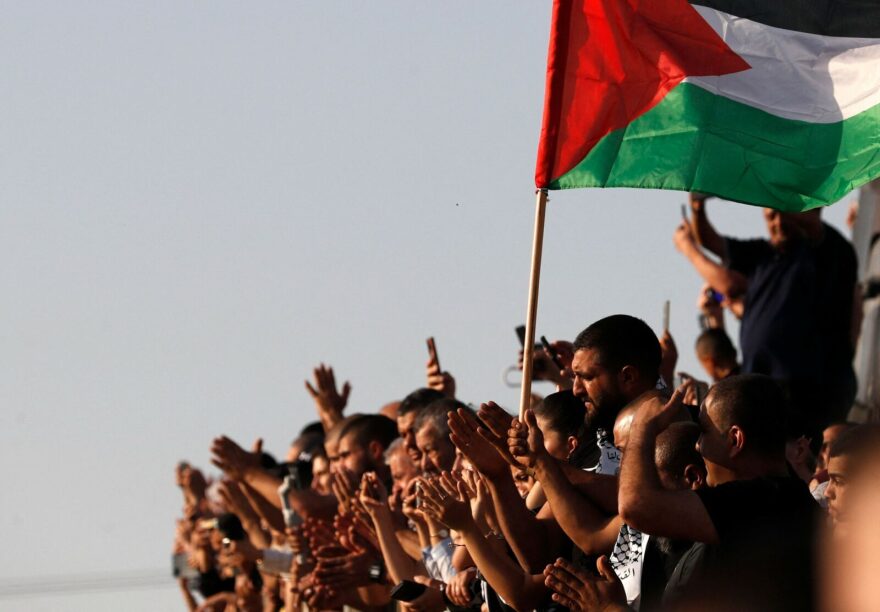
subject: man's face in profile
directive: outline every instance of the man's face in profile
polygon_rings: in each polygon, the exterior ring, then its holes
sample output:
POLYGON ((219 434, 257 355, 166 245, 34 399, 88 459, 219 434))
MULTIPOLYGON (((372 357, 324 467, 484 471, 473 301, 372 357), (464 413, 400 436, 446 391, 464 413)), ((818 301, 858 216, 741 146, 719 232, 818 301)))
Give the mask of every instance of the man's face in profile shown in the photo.
POLYGON ((340 462, 340 466, 350 471, 359 480, 364 473, 372 469, 372 466, 366 448, 361 445, 350 435, 346 435, 339 441, 339 450, 338 454, 340 462))
POLYGON ((839 456, 831 457, 828 461, 828 465, 829 483, 824 493, 825 497, 828 502, 828 509, 829 517, 834 524, 846 521, 847 509, 847 504, 846 502, 850 470, 848 458, 844 455, 839 456))
POLYGON ((330 480, 331 476, 329 461, 323 455, 316 455, 312 461, 312 472, 313 476, 311 488, 321 494, 331 494, 330 480))
POLYGON ((590 423, 599 423, 609 427, 612 423, 608 423, 626 403, 620 390, 616 375, 601 363, 598 351, 591 348, 576 350, 572 363, 572 368, 574 375, 573 394, 584 401, 590 423))
POLYGON ((398 433, 403 440, 404 446, 411 459, 418 464, 422 458, 415 439, 414 422, 418 411, 413 410, 397 418, 398 433))
POLYGON ((387 458, 387 464, 388 464, 393 482, 393 486, 389 496, 389 503, 393 509, 397 509, 400 507, 404 492, 414 478, 418 476, 419 471, 418 464, 414 463, 404 448, 399 447, 396 451, 387 458))
POLYGON ((452 470, 455 462, 455 448, 447 437, 442 436, 431 422, 427 422, 416 432, 416 441, 422 457, 421 464, 422 471, 426 473, 437 473, 452 470))
POLYGON ((823 438, 819 458, 819 468, 827 468, 829 458, 829 454, 831 446, 838 437, 847 429, 847 425, 841 424, 827 426, 823 431, 823 438))

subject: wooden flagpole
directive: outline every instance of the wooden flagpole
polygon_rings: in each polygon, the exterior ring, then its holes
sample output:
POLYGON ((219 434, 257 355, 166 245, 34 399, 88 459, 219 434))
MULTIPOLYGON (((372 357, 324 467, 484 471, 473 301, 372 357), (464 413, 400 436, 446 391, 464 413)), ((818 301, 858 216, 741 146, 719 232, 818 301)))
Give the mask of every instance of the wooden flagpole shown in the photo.
POLYGON ((531 406, 531 386, 533 370, 533 351, 535 343, 535 333, 540 275, 546 205, 548 200, 548 193, 546 189, 538 189, 536 196, 536 208, 531 267, 526 322, 526 329, 523 356, 523 371, 519 417, 523 419, 525 411, 531 406))

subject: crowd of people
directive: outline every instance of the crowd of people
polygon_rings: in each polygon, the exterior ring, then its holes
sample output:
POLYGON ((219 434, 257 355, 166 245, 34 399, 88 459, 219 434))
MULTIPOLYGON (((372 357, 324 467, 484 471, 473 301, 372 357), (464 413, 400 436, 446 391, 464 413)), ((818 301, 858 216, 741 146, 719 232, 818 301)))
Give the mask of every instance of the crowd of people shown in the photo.
POLYGON ((175 473, 184 498, 174 544, 175 571, 189 610, 362 610, 398 607, 411 612, 530 610, 863 610, 876 608, 880 562, 880 425, 847 422, 856 387, 852 361, 861 304, 853 247, 815 211, 794 214, 765 209, 769 239, 743 241, 723 236, 708 222, 706 197, 692 193, 690 215, 675 232, 674 243, 706 283, 697 302, 704 329, 693 345, 706 379, 676 372, 678 349, 668 329, 658 335, 642 320, 620 313, 592 322, 572 338, 534 348, 535 376, 556 384, 556 392, 533 399, 531 408, 515 416, 493 402, 470 406, 456 395, 455 377, 441 369, 431 342, 424 386, 368 415, 349 410, 350 383, 338 385, 332 368, 320 364, 304 387, 317 408, 317 419, 298 433, 280 462, 257 442, 250 448, 224 435, 212 441, 212 462, 223 474, 213 481, 195 466, 180 462, 175 473), (739 352, 724 327, 725 315, 740 318, 739 352))

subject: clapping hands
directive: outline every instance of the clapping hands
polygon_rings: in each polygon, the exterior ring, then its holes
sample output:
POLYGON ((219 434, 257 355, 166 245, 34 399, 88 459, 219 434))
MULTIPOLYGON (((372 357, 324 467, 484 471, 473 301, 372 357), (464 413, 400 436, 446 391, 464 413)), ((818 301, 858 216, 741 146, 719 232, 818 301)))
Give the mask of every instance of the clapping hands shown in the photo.
POLYGON ((598 576, 592 576, 572 563, 561 558, 544 569, 545 585, 554 591, 551 599, 575 612, 613 612, 629 610, 625 592, 622 584, 614 572, 607 557, 603 555, 597 561, 598 576))
POLYGON ((443 472, 439 478, 423 480, 420 484, 421 491, 422 511, 435 521, 443 524, 452 529, 461 530, 473 524, 474 520, 472 515, 466 486, 460 477, 448 472, 443 472))
POLYGON ((257 439, 251 452, 246 451, 231 439, 225 436, 221 436, 213 440, 211 448, 212 457, 211 462, 217 467, 224 471, 229 478, 235 480, 243 480, 247 470, 258 469, 260 465, 260 457, 262 450, 262 439, 257 439))
POLYGON ((508 432, 508 442, 510 454, 515 458, 521 467, 528 470, 536 467, 539 459, 545 456, 549 456, 545 448, 543 434, 538 426, 533 410, 529 409, 525 411, 524 422, 518 419, 514 419, 508 432))

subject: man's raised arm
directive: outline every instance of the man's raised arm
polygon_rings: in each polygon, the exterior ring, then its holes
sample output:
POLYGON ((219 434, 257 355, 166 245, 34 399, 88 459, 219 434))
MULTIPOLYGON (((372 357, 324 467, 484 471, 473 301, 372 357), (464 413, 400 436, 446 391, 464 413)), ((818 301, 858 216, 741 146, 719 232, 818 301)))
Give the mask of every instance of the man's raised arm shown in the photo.
POLYGON ((673 491, 664 489, 657 473, 655 462, 656 437, 680 414, 682 406, 682 392, 678 389, 667 403, 657 392, 650 392, 644 395, 632 423, 620 473, 618 504, 621 516, 627 525, 654 536, 709 543, 718 543, 718 534, 704 505, 694 491, 673 491))
POLYGON ((720 258, 724 259, 726 249, 724 237, 719 235, 708 219, 706 212, 706 206, 705 202, 708 197, 702 194, 692 193, 689 196, 690 206, 692 214, 691 223, 697 239, 702 246, 720 258))
POLYGON ((563 465, 547 453, 541 432, 532 411, 527 409, 524 424, 516 420, 508 433, 511 453, 518 457, 533 470, 536 479, 543 487, 548 503, 538 514, 539 519, 558 521, 560 527, 583 552, 590 554, 610 553, 620 529, 620 521, 616 514, 616 478, 577 471, 584 475, 580 487, 574 485, 569 478, 563 465), (580 489, 589 491, 592 487, 594 500, 580 489), (602 511, 603 505, 608 511, 602 511))
POLYGON ((734 299, 743 295, 747 289, 748 283, 747 279, 743 274, 729 269, 707 257, 696 241, 692 227, 686 223, 682 223, 676 230, 674 237, 674 242, 677 249, 686 257, 709 286, 723 294, 727 299, 734 299))
MULTIPOLYGON (((522 568, 535 575, 557 556, 564 538, 558 523, 551 519, 540 520, 527 509, 515 486, 510 470, 513 459, 509 455, 506 438, 501 437, 502 426, 494 404, 485 404, 481 407, 480 416, 490 429, 482 427, 473 416, 464 411, 450 414, 449 422, 452 441, 470 461, 476 470, 486 476, 501 531, 522 568)), ((507 414, 505 426, 509 426, 511 417, 507 414)))

